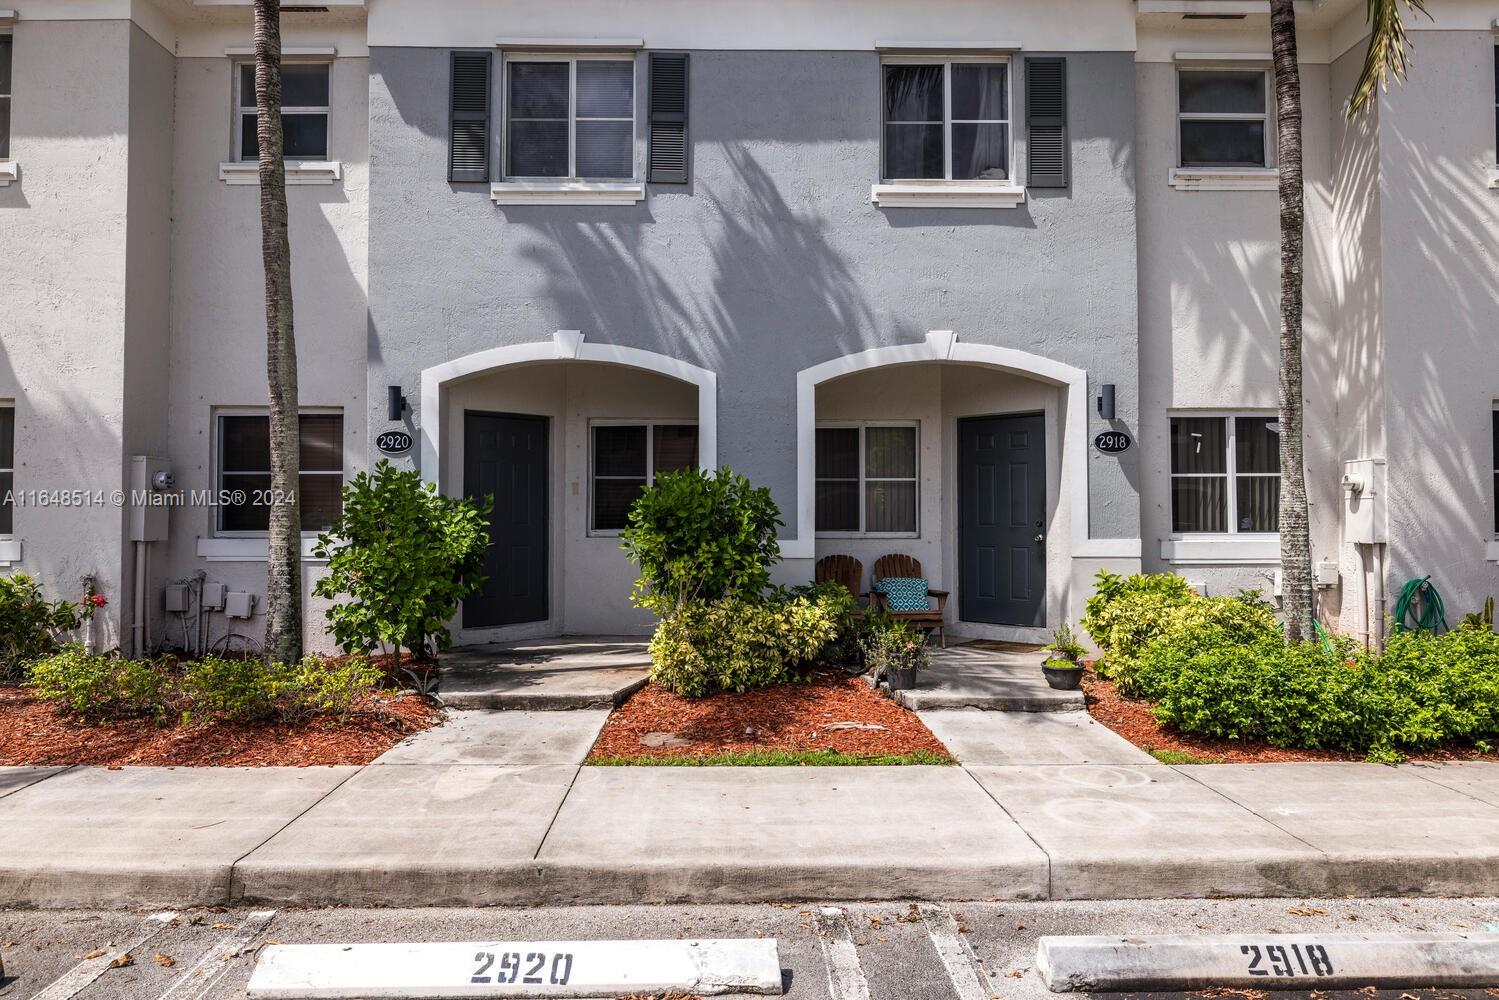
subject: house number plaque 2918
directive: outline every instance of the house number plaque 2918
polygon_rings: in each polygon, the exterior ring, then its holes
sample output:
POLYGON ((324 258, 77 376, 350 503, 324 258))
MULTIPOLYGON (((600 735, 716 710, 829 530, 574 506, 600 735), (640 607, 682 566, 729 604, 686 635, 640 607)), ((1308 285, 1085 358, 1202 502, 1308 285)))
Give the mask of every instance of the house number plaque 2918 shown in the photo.
POLYGON ((1094 444, 1098 451, 1105 454, 1117 454, 1128 450, 1132 445, 1132 439, 1129 434, 1122 431, 1105 431, 1095 437, 1094 444))

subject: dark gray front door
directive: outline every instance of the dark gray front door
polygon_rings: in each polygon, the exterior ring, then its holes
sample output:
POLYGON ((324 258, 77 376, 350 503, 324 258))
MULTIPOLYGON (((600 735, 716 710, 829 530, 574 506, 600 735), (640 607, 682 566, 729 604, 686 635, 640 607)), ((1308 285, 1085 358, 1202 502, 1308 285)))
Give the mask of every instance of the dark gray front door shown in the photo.
POLYGON ((962 419, 959 423, 959 618, 966 621, 1022 626, 1045 625, 1045 483, 1044 416, 1040 414, 962 419))
POLYGON ((548 585, 548 417, 469 412, 465 414, 464 493, 471 497, 494 495, 494 505, 484 572, 487 578, 482 590, 464 602, 462 617, 463 628, 477 628, 547 620, 549 616, 548 585))

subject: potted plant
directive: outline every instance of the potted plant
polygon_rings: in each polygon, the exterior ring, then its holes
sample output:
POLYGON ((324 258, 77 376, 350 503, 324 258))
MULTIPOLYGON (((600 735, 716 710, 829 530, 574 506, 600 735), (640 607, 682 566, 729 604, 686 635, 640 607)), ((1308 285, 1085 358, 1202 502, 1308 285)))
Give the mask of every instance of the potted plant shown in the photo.
POLYGON ((1050 687, 1060 690, 1075 690, 1079 687, 1084 667, 1080 659, 1086 651, 1079 642, 1069 623, 1064 623, 1054 630, 1052 643, 1044 647, 1050 654, 1042 665, 1043 673, 1050 687))
POLYGON ((917 672, 931 666, 931 656, 924 633, 898 621, 891 621, 874 628, 864 645, 865 662, 874 672, 877 684, 882 677, 891 692, 915 688, 917 672))

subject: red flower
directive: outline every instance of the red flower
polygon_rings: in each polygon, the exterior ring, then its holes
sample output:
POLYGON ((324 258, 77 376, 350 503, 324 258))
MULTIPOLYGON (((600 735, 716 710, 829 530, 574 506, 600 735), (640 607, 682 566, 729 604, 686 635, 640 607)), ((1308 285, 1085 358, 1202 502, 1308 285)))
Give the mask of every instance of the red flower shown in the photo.
POLYGON ((95 608, 101 608, 107 606, 107 598, 102 594, 92 594, 87 597, 87 601, 95 608))

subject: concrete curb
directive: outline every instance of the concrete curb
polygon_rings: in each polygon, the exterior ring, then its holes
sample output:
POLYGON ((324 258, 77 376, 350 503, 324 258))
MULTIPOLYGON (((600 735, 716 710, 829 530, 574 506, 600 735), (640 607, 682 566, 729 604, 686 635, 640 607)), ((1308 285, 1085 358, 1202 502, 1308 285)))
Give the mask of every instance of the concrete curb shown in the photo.
POLYGON ((459 710, 565 711, 617 707, 646 685, 648 678, 642 677, 604 693, 529 693, 484 691, 442 693, 445 708, 459 710))

